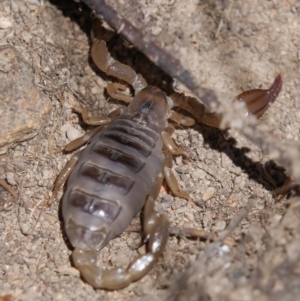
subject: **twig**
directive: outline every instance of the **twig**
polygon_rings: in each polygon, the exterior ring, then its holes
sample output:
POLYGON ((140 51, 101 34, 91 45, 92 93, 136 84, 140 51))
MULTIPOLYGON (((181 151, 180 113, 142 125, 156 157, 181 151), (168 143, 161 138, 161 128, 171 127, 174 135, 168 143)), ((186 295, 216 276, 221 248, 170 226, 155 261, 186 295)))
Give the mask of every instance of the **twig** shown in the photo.
POLYGON ((233 217, 228 225, 225 229, 225 230, 220 233, 218 241, 221 242, 225 243, 225 241, 224 241, 242 221, 242 220, 246 218, 246 217, 255 205, 256 203, 256 198, 252 197, 250 197, 245 207, 241 208, 237 214, 233 217))
POLYGON ((6 181, 2 179, 0 179, 0 185, 5 189, 15 198, 17 198, 17 194, 18 195, 16 190, 11 187, 7 182, 6 184, 6 181))

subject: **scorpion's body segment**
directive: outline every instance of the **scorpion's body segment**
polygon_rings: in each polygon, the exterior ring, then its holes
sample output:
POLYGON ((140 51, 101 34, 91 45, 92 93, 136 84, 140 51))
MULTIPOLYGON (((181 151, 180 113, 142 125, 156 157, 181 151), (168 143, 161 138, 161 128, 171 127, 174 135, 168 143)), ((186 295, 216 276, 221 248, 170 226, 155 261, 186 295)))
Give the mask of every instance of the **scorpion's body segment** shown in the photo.
POLYGON ((75 249, 73 256, 74 263, 81 271, 85 279, 95 287, 111 289, 121 288, 140 278, 152 267, 164 248, 168 234, 168 220, 162 215, 148 210, 146 218, 148 223, 153 224, 154 230, 150 229, 148 235, 153 236, 149 252, 135 260, 127 269, 117 269, 105 272, 95 267, 96 251, 105 246, 110 240, 124 232, 138 212, 141 210, 156 184, 158 176, 162 174, 163 160, 163 145, 161 134, 167 124, 167 120, 170 113, 170 102, 164 93, 154 87, 146 87, 134 98, 123 114, 112 123, 96 134, 81 155, 79 163, 75 167, 67 182, 67 188, 62 201, 62 211, 67 235, 75 249), (163 237, 156 231, 163 226, 160 230, 163 237))
MULTIPOLYGON (((128 226, 136 215, 143 207, 146 199, 154 187, 158 174, 162 172, 163 159, 161 133, 166 126, 168 114, 163 114, 163 119, 153 122, 151 117, 157 114, 156 109, 160 107, 160 112, 166 107, 166 97, 162 97, 165 103, 158 103, 153 88, 149 87, 144 90, 131 102, 126 111, 102 131, 95 135, 82 154, 80 160, 69 177, 66 191, 63 198, 62 207, 67 235, 74 247, 99 249, 106 245, 108 241, 122 233, 128 226), (144 111, 139 110, 135 112, 136 107, 144 106, 144 111), (141 102, 141 93, 144 97, 141 102)), ((157 92, 161 98, 163 93, 158 91, 157 92)))
MULTIPOLYGON (((89 117, 85 110, 79 109, 84 120, 89 124, 107 126, 93 130, 66 146, 65 150, 73 150, 90 140, 89 144, 80 154, 76 153, 58 176, 53 192, 52 200, 69 175, 62 203, 62 212, 66 233, 74 249, 72 256, 75 267, 79 269, 83 278, 95 288, 103 288, 111 290, 123 288, 147 274, 161 255, 167 242, 169 222, 166 216, 155 211, 153 204, 158 195, 164 178, 172 192, 177 196, 189 199, 189 194, 181 190, 172 171, 172 154, 185 154, 185 152, 176 146, 170 136, 172 128, 168 123, 168 118, 185 126, 194 125, 194 120, 170 109, 178 107, 190 112, 197 120, 218 128, 221 119, 215 114, 206 111, 205 107, 195 98, 176 93, 168 97, 156 87, 148 86, 143 77, 128 66, 115 61, 109 55, 104 41, 96 40, 93 44, 91 52, 94 61, 101 70, 109 75, 117 77, 133 86, 136 94, 132 101, 130 97, 122 94, 120 90, 124 87, 117 84, 110 84, 107 90, 112 97, 131 103, 118 118, 89 117), (146 245, 146 253, 137 257, 127 268, 117 268, 107 271, 97 266, 97 251, 106 245, 110 240, 124 232, 133 219, 144 205, 143 227, 144 237, 143 241, 146 245)), ((268 90, 250 90, 239 95, 239 99, 245 101, 249 112, 258 116, 264 112, 270 103, 276 99, 281 87, 281 79, 279 75, 268 90)))

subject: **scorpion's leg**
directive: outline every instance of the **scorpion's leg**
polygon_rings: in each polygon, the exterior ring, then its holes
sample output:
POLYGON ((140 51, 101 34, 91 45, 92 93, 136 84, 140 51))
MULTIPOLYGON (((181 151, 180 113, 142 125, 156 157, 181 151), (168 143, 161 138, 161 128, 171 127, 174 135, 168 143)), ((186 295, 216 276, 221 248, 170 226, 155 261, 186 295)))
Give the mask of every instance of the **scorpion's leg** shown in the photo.
POLYGON ((83 120, 85 124, 90 125, 99 126, 106 125, 112 122, 114 120, 110 117, 102 116, 91 116, 88 111, 84 108, 83 108, 75 106, 72 109, 81 115, 83 120))
POLYGON ((171 136, 174 130, 174 128, 169 124, 164 130, 161 134, 164 145, 164 157, 163 170, 163 174, 168 186, 171 190, 173 194, 179 197, 184 198, 188 200, 190 199, 190 197, 189 193, 180 189, 178 182, 171 168, 172 168, 172 155, 183 155, 187 157, 188 155, 185 151, 177 146, 171 136))
POLYGON ((67 152, 73 151, 74 150, 80 147, 85 144, 91 140, 93 136, 103 129, 104 126, 110 123, 118 116, 122 113, 123 108, 118 108, 110 113, 108 117, 98 116, 90 116, 87 111, 86 109, 77 107, 72 108, 79 113, 80 113, 84 122, 89 125, 100 125, 94 129, 87 132, 82 136, 72 141, 65 146, 63 150, 67 152))
POLYGON ((99 69, 107 74, 118 78, 126 82, 132 86, 137 93, 148 85, 142 75, 138 74, 130 67, 114 60, 109 55, 105 41, 100 40, 96 40, 93 44, 91 50, 91 55, 95 63, 99 69))
POLYGON ((95 288, 101 288, 111 290, 115 290, 123 288, 129 285, 130 283, 138 280, 148 273, 153 267, 163 251, 167 242, 169 223, 166 216, 155 211, 153 203, 157 196, 162 183, 163 176, 160 174, 153 190, 148 197, 144 209, 144 241, 146 244, 146 253, 137 257, 127 268, 117 268, 107 271, 105 271, 96 266, 97 256, 97 250, 74 249, 72 256, 74 264, 79 270, 84 279, 95 288))
POLYGON ((164 155, 163 174, 168 186, 171 190, 173 194, 179 197, 189 200, 190 198, 190 196, 188 192, 180 189, 178 182, 171 168, 172 168, 172 155, 170 152, 166 151, 165 150, 164 155))
MULTIPOLYGON (((91 140, 93 136, 97 133, 102 130, 103 126, 104 126, 112 122, 114 118, 122 113, 122 108, 119 108, 111 112, 108 117, 98 116, 89 116, 89 115, 86 109, 78 107, 73 107, 74 110, 80 113, 83 119, 86 124, 95 125, 100 125, 92 130, 86 133, 82 136, 72 141, 64 147, 64 151, 72 151, 78 148, 86 143, 91 140)), ((52 195, 50 199, 47 203, 49 206, 53 202, 59 190, 66 181, 72 171, 77 163, 82 152, 83 151, 78 151, 73 155, 69 161, 65 166, 60 173, 57 178, 54 186, 52 195)))
POLYGON ((170 119, 175 122, 181 125, 191 127, 189 126, 193 126, 195 124, 195 120, 192 118, 186 116, 180 113, 173 111, 171 111, 171 115, 169 116, 169 120, 170 119))
POLYGON ((69 160, 57 177, 55 182, 51 198, 47 201, 47 205, 50 206, 56 197, 59 190, 64 184, 77 163, 81 154, 83 150, 81 150, 72 155, 71 159, 69 160))
POLYGON ((169 233, 169 222, 167 216, 163 214, 156 212, 154 208, 154 202, 158 196, 161 188, 163 177, 162 173, 158 176, 156 184, 152 191, 148 197, 145 204, 144 209, 143 229, 144 243, 146 243, 146 253, 143 255, 141 255, 133 262, 129 265, 128 270, 131 276, 131 281, 136 281, 140 279, 148 273, 153 267, 162 253, 165 248, 168 239, 169 233))
POLYGON ((103 126, 100 126, 87 132, 82 136, 78 138, 77 138, 66 145, 65 146, 63 149, 63 151, 70 152, 76 149, 77 149, 91 140, 95 134, 96 134, 103 129, 103 126))
POLYGON ((167 151, 173 155, 183 155, 187 157, 187 153, 184 150, 177 146, 171 136, 172 135, 174 131, 174 127, 173 127, 169 124, 163 131, 161 135, 164 145, 164 146, 167 150, 167 151))

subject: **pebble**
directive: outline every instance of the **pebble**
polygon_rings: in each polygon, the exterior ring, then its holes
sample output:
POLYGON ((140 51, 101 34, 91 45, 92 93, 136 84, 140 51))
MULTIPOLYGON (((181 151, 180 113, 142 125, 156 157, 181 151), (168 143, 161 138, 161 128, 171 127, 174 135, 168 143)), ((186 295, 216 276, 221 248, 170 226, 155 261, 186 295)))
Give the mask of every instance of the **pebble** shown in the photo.
POLYGON ((12 172, 7 172, 6 175, 6 179, 9 184, 13 186, 15 186, 17 184, 15 180, 15 174, 12 172))
POLYGON ((224 230, 226 227, 226 222, 224 221, 217 221, 219 222, 215 222, 217 223, 212 227, 213 231, 217 232, 220 231, 224 230))
POLYGON ((66 135, 69 140, 72 141, 82 136, 84 134, 77 129, 70 125, 67 129, 66 131, 66 135))

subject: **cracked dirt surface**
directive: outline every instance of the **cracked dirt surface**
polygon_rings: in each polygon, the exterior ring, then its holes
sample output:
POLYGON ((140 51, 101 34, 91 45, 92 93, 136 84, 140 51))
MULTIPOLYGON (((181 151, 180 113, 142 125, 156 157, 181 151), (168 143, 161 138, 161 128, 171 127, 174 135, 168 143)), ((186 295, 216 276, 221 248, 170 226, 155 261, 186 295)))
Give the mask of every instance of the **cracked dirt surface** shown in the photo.
MULTIPOLYGON (((271 191, 283 184, 287 171, 267 157, 258 147, 249 142, 234 129, 224 132, 201 125, 178 129, 174 136, 175 141, 189 152, 190 158, 174 157, 174 170, 181 186, 192 194, 194 203, 174 197, 163 189, 157 203, 157 210, 168 215, 173 226, 201 229, 213 233, 221 232, 248 203, 249 213, 234 230, 224 245, 217 245, 203 239, 193 240, 182 237, 170 237, 165 252, 153 270, 141 280, 120 291, 110 292, 94 289, 82 281, 70 261, 71 249, 63 233, 58 200, 49 208, 43 203, 50 195, 56 176, 71 156, 59 152, 60 148, 88 129, 71 109, 73 103, 83 106, 94 114, 106 114, 121 104, 109 99, 105 89, 108 82, 117 80, 100 73, 89 59, 91 22, 90 12, 84 5, 69 1, 45 1, 41 0, 19 1, 0 1, 0 43, 13 45, 30 65, 35 75, 34 83, 52 105, 48 118, 33 139, 13 144, 0 158, 0 179, 4 179, 16 193, 16 198, 0 186, 0 300, 160 300, 297 300, 300 295, 300 247, 299 198, 277 202, 271 191)), ((183 1, 175 0, 125 1, 109 1, 113 7, 175 57, 196 76, 200 83, 215 90, 220 98, 230 101, 242 91, 260 87, 268 87, 279 72, 283 78, 283 88, 277 100, 260 121, 269 127, 269 133, 284 143, 292 141, 299 144, 300 114, 299 86, 300 80, 300 8, 298 0, 282 1, 183 1)), ((169 93, 174 89, 183 92, 185 88, 151 63, 140 53, 116 36, 109 42, 109 48, 114 57, 143 74, 149 84, 157 85, 169 93)), ((99 263, 105 267, 123 266, 136 256, 140 240, 140 233, 124 233, 99 252, 99 263)), ((132 223, 140 224, 137 217, 132 223)))

